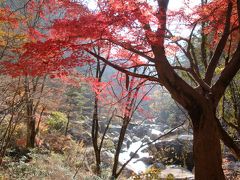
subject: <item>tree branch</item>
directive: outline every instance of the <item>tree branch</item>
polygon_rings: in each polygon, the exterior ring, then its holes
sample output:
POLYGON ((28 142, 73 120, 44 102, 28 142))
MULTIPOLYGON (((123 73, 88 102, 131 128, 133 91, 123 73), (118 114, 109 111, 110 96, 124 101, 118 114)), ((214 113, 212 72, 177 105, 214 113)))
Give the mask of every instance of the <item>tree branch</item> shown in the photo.
POLYGON ((142 74, 139 74, 131 72, 127 70, 122 67, 119 67, 121 66, 115 64, 110 61, 109 61, 102 57, 92 52, 93 51, 85 50, 90 54, 94 56, 94 57, 99 59, 108 65, 119 71, 128 75, 131 76, 139 78, 144 78, 150 80, 150 81, 154 81, 159 82, 159 79, 155 77, 142 74))
POLYGON ((227 87, 230 83, 239 70, 240 68, 240 42, 239 40, 238 46, 231 60, 226 67, 225 67, 216 83, 214 84, 212 88, 212 92, 214 97, 214 102, 216 106, 220 100, 220 99, 223 95, 227 87))
POLYGON ((122 43, 115 41, 111 39, 103 39, 101 40, 106 40, 125 49, 132 52, 137 54, 142 57, 150 61, 150 62, 154 62, 154 59, 146 55, 145 52, 142 52, 132 47, 130 44, 126 43, 122 43))
POLYGON ((221 124, 220 125, 220 121, 216 118, 217 123, 218 127, 219 134, 221 139, 225 145, 229 148, 238 159, 240 159, 240 148, 235 144, 233 140, 223 128, 221 124))
POLYGON ((208 84, 210 85, 213 77, 214 76, 214 72, 216 68, 220 58, 222 54, 224 49, 227 42, 228 37, 230 33, 230 23, 232 11, 232 7, 233 5, 231 1, 229 1, 226 16, 226 20, 225 25, 226 23, 223 34, 219 42, 208 66, 207 69, 204 81, 208 84))

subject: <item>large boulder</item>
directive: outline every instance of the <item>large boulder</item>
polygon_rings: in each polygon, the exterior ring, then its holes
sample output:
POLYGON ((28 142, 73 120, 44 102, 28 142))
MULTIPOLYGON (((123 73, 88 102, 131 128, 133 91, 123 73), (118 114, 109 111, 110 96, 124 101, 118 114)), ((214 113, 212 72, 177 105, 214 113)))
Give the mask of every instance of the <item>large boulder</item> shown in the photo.
POLYGON ((151 142, 149 137, 146 135, 145 135, 141 141, 144 143, 150 143, 151 142))
POLYGON ((161 136, 162 135, 164 134, 160 131, 155 129, 150 129, 148 133, 149 134, 147 134, 151 141, 155 140, 161 136))
POLYGON ((128 125, 128 130, 130 130, 130 131, 134 128, 138 126, 138 124, 132 123, 130 122, 128 125))
POLYGON ((131 152, 130 155, 130 157, 137 158, 141 157, 136 153, 136 154, 133 152, 131 152))
POLYGON ((178 139, 175 135, 172 139, 168 138, 167 140, 163 140, 154 144, 150 146, 149 147, 149 151, 151 155, 160 162, 161 162, 165 165, 179 165, 183 167, 185 167, 189 170, 192 171, 194 165, 193 164, 192 142, 190 136, 181 136, 178 139))
POLYGON ((121 130, 121 126, 119 125, 112 125, 110 126, 109 127, 108 132, 112 133, 116 133, 119 134, 121 130))
POLYGON ((150 165, 154 164, 155 160, 153 157, 143 157, 138 159, 134 162, 139 162, 139 161, 143 162, 146 166, 150 166, 150 165))
POLYGON ((145 135, 147 135, 149 131, 149 127, 145 126, 136 126, 138 127, 134 127, 131 132, 132 132, 133 135, 137 137, 142 139, 145 135))
POLYGON ((133 144, 135 142, 140 142, 141 140, 142 139, 137 136, 133 136, 132 139, 133 144))
POLYGON ((108 151, 103 151, 102 154, 102 160, 103 162, 102 163, 107 166, 110 166, 113 162, 113 160, 114 156, 112 152, 108 151))

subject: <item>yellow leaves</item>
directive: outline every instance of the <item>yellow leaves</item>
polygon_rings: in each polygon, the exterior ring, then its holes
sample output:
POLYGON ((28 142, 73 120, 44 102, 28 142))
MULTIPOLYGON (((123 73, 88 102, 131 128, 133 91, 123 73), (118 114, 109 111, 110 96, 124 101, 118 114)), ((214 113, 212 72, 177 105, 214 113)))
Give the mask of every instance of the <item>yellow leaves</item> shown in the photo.
POLYGON ((24 34, 19 34, 14 37, 18 40, 24 41, 22 40, 26 41, 27 40, 27 36, 24 34))
POLYGON ((27 40, 27 36, 24 34, 17 34, 17 33, 13 31, 9 32, 8 31, 4 31, 4 29, 1 29, 1 25, 0 28, 0 47, 11 47, 12 49, 21 47, 27 40))
POLYGON ((0 46, 4 46, 4 48, 7 44, 7 40, 6 42, 5 38, 7 36, 7 32, 6 32, 1 29, 0 30, 0 46))
MULTIPOLYGON (((26 28, 22 28, 26 25, 25 24, 24 16, 22 15, 18 12, 12 12, 12 10, 8 7, 4 7, 4 5, 3 4, 0 8, 0 51, 4 50, 7 55, 22 51, 22 48, 24 44, 28 41, 26 28)), ((5 56, 1 58, 3 58, 7 60, 5 56)), ((1 0, 0 0, 0 4, 1 2, 1 0)))
POLYGON ((225 66, 223 65, 219 65, 215 70, 215 72, 217 75, 220 74, 223 70, 225 66))

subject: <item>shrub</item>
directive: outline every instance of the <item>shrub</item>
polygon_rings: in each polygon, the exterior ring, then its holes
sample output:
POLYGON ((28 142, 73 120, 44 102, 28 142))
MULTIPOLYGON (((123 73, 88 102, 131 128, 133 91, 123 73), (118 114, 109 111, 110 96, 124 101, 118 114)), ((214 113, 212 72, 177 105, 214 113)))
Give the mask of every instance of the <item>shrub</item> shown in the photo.
POLYGON ((145 172, 139 175, 135 175, 131 178, 133 178, 133 180, 155 180, 159 179, 159 176, 161 172, 162 171, 154 166, 149 168, 145 171, 145 172))
POLYGON ((103 143, 104 148, 111 150, 115 148, 114 146, 114 142, 110 139, 105 139, 103 143))
POLYGON ((175 179, 173 173, 172 175, 171 173, 167 175, 166 180, 174 180, 175 179))
POLYGON ((63 112, 54 111, 54 113, 53 111, 47 120, 47 124, 49 127, 49 129, 53 130, 62 131, 60 132, 64 131, 65 128, 67 123, 67 118, 66 114, 62 113, 63 112))

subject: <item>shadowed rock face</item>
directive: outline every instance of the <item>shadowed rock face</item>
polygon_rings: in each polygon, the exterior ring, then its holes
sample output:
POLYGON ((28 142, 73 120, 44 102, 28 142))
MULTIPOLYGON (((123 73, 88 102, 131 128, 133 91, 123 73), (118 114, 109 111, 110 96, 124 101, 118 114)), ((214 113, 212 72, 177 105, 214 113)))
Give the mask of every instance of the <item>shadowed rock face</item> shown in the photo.
POLYGON ((139 155, 134 153, 135 152, 131 152, 130 155, 132 157, 137 158, 141 157, 139 155))
POLYGON ((179 139, 178 138, 175 138, 171 139, 167 139, 169 140, 159 142, 154 144, 149 147, 150 153, 151 154, 159 161, 163 163, 165 165, 171 165, 169 164, 179 165, 185 167, 187 167, 188 170, 192 171, 194 165, 193 162, 192 143, 192 141, 179 139))

